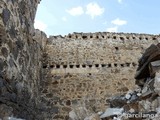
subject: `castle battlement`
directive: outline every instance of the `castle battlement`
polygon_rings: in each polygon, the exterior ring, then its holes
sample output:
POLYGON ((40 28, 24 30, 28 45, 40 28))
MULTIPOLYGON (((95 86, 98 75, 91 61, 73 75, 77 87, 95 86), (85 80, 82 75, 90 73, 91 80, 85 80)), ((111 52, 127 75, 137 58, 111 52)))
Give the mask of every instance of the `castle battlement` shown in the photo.
POLYGON ((107 32, 85 33, 74 33, 63 36, 60 35, 47 37, 45 33, 39 30, 35 30, 33 25, 37 7, 40 1, 41 0, 1 0, 0 3, 1 10, 0 11, 0 111, 0 119, 12 116, 28 120, 42 120, 47 119, 52 120, 68 120, 69 112, 78 106, 82 106, 81 102, 89 108, 98 111, 105 109, 108 105, 107 99, 113 95, 121 95, 134 88, 135 83, 134 78, 135 72, 138 66, 138 61, 145 49, 149 47, 152 44, 156 44, 160 42, 160 35, 129 33, 111 33, 107 32))
POLYGON ((102 39, 102 40, 104 39, 109 40, 107 39, 123 40, 141 40, 139 41, 144 40, 157 40, 157 39, 159 40, 160 35, 145 34, 131 33, 116 33, 104 32, 88 33, 75 33, 77 32, 63 36, 59 35, 55 36, 51 36, 50 35, 49 40, 62 39, 76 40, 74 39, 82 40, 90 40, 94 39, 97 40, 102 39))

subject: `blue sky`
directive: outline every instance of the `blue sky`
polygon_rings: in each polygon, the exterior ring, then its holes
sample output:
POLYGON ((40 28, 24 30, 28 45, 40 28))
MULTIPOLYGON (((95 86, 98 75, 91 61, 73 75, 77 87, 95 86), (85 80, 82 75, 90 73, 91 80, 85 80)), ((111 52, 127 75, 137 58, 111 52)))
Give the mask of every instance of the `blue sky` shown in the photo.
POLYGON ((115 32, 138 33, 142 33, 159 34, 160 32, 160 0, 42 0, 38 7, 34 26, 39 29, 45 32, 48 36, 51 35, 66 35, 70 33, 77 32, 115 32))

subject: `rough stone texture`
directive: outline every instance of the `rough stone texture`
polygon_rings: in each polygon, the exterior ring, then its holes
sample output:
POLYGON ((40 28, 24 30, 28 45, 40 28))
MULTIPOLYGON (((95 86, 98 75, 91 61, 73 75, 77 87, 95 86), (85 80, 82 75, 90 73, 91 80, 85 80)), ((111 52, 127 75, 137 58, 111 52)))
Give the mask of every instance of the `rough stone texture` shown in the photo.
MULTIPOLYGON (((152 44, 157 44, 160 40, 159 35, 139 34, 111 33, 76 33, 70 34, 64 37, 60 36, 52 36, 48 39, 44 33, 34 29, 33 25, 37 6, 40 0, 1 0, 0 3, 0 118, 5 118, 11 116, 28 120, 69 120, 69 112, 82 106, 93 113, 93 115, 100 110, 104 110, 109 105, 108 98, 114 95, 120 95, 125 93, 129 90, 134 88, 134 74, 138 66, 137 58, 138 60, 146 48, 147 48, 152 44)), ((151 92, 145 92, 147 87, 144 87, 142 99, 151 95, 151 92)), ((134 101, 138 98, 133 93, 130 99, 134 101)), ((120 100, 121 106, 127 102, 122 99, 120 100)), ((139 80, 142 85, 147 82, 144 80, 139 80)), ((126 106, 126 109, 130 107, 136 107, 136 105, 132 104, 130 106, 126 106)), ((115 102, 112 102, 113 106, 116 106, 115 102)), ((156 100, 154 105, 156 106, 156 100)))
POLYGON ((43 98, 51 103, 50 105, 56 106, 60 107, 59 112, 62 116, 68 115, 69 110, 67 111, 61 109, 65 106, 73 109, 75 104, 78 105, 81 103, 85 103, 87 109, 91 109, 95 112, 106 109, 109 103, 108 103, 107 99, 112 96, 127 93, 128 90, 133 90, 135 83, 134 77, 138 64, 137 60, 141 57, 142 53, 152 44, 157 44, 160 39, 158 35, 138 34, 112 33, 108 33, 104 32, 102 33, 74 33, 63 37, 61 36, 52 36, 47 39, 46 45, 44 49, 43 70, 43 76, 44 78, 41 85, 42 89, 41 90, 43 98), (52 96, 49 94, 52 93, 52 96))
POLYGON ((160 94, 160 61, 157 53, 160 49, 159 44, 155 45, 151 45, 145 52, 139 61, 139 63, 136 76, 136 80, 139 81, 143 80, 143 82, 137 82, 137 84, 139 87, 139 89, 136 89, 133 91, 128 92, 126 95, 123 95, 119 97, 112 98, 110 101, 111 105, 109 109, 105 110, 108 112, 103 113, 100 117, 106 120, 110 118, 117 117, 119 117, 115 119, 125 120, 129 120, 132 119, 137 120, 137 119, 141 120, 141 119, 145 120, 149 120, 150 119, 155 120, 159 119, 160 109, 159 92, 160 94), (114 111, 111 115, 109 110, 112 109, 118 109, 116 108, 120 108, 124 110, 117 116, 115 116, 119 114, 114 111), (123 103, 122 101, 123 99, 123 103))
POLYGON ((25 0, 27 1, 21 0, 1 0, 0 3, 0 118, 6 118, 4 117, 14 116, 18 118, 24 118, 27 120, 39 119, 37 115, 39 111, 39 98, 40 94, 39 89, 40 78, 41 68, 42 52, 43 46, 40 42, 35 36, 39 36, 41 41, 43 35, 45 39, 45 35, 37 30, 34 30, 33 23, 34 25, 34 20, 37 7, 39 0, 25 0))

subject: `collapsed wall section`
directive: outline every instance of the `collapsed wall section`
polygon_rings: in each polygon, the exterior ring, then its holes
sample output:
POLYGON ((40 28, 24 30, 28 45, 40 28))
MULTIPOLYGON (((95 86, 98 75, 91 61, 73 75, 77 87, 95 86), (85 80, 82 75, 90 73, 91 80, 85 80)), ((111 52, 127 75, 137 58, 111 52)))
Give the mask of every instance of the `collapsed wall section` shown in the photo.
POLYGON ((39 92, 39 87, 41 67, 42 53, 43 46, 42 41, 46 40, 46 35, 39 31, 34 29, 33 25, 37 6, 40 0, 1 0, 0 3, 0 118, 4 119, 6 117, 12 116, 29 120, 38 118, 37 112, 38 114, 39 92))
POLYGON ((42 98, 51 103, 47 106, 55 106, 55 112, 53 116, 55 115, 54 119, 65 119, 70 111, 75 108, 73 107, 82 106, 83 103, 90 109, 96 112, 99 110, 105 109, 108 106, 107 99, 108 98, 114 95, 126 93, 129 90, 134 88, 134 77, 137 66, 137 61, 146 48, 152 44, 157 44, 160 40, 159 36, 154 35, 140 34, 109 33, 78 33, 70 34, 64 37, 60 36, 53 36, 48 39, 46 46, 44 50, 44 59, 43 66, 44 76, 42 88, 42 98))

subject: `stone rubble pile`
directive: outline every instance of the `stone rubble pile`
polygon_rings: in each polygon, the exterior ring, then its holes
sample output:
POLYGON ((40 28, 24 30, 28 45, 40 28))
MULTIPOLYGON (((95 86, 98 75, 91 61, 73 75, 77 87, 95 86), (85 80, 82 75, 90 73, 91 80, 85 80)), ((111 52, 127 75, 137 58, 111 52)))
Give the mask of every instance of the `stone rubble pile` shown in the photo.
POLYGON ((154 45, 152 44, 145 52, 142 56, 139 61, 139 65, 135 76, 136 82, 135 82, 137 87, 134 91, 130 91, 125 95, 119 96, 115 96, 109 100, 111 109, 109 112, 104 113, 99 117, 103 120, 115 119, 116 120, 143 120, 141 119, 148 120, 150 119, 155 120, 159 120, 160 114, 160 44, 154 45), (120 111, 117 112, 113 110, 115 109, 115 108, 120 111), (112 111, 111 110, 114 112, 110 113, 108 113, 112 111))
MULTIPOLYGON (((110 104, 110 108, 107 108, 105 112, 100 112, 96 114, 96 113, 90 116, 91 117, 87 117, 83 120, 151 120, 159 120, 160 114, 160 44, 154 45, 152 44, 145 52, 142 56, 139 61, 138 60, 139 64, 135 77, 136 81, 135 80, 136 85, 136 89, 133 91, 128 91, 127 94, 119 96, 115 96, 107 100, 110 104), (98 117, 93 117, 96 116, 98 117)), ((77 119, 70 119, 73 120, 79 120, 77 119)))
POLYGON ((2 119, 0 117, 0 120, 25 120, 26 119, 21 119, 13 117, 5 117, 2 119))
POLYGON ((74 107, 72 111, 69 112, 69 117, 70 119, 68 120, 100 120, 99 114, 92 113, 94 112, 92 111, 88 109, 87 109, 85 105, 81 105, 83 106, 78 106, 74 107))

